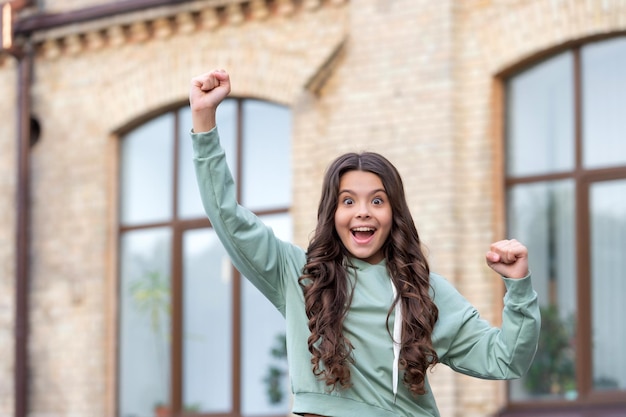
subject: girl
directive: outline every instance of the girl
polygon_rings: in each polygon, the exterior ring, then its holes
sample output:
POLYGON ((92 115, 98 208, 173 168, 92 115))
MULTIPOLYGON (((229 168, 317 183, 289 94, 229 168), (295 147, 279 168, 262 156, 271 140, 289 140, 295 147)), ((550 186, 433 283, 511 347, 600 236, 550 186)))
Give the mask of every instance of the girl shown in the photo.
POLYGON ((286 319, 288 358, 293 394, 293 412, 305 416, 345 417, 440 416, 425 372, 439 361, 464 374, 491 379, 509 379, 521 377, 531 364, 537 345, 540 323, 536 294, 531 287, 526 247, 513 239, 494 243, 486 255, 487 264, 502 276, 507 287, 501 328, 492 327, 480 318, 475 308, 442 277, 431 273, 406 202, 402 181, 396 169, 382 156, 374 153, 346 154, 336 159, 326 172, 318 212, 318 224, 307 251, 280 240, 253 214, 237 204, 234 184, 219 143, 215 116, 217 107, 230 91, 229 75, 221 69, 193 78, 190 93, 193 129, 194 162, 204 207, 211 222, 236 267, 273 303, 286 319))

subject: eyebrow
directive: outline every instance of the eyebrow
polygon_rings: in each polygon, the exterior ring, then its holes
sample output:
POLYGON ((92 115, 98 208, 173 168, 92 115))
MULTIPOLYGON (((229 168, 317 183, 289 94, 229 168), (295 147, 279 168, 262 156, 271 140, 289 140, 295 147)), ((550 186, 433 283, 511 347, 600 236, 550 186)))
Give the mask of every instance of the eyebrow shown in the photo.
MULTIPOLYGON (((372 191, 369 195, 377 194, 378 193, 382 193, 387 194, 385 190, 386 189, 379 188, 381 189, 376 189, 372 191)), ((339 190, 339 193, 337 194, 341 195, 342 193, 355 194, 356 194, 353 190, 347 189, 342 189, 344 190, 339 190)))

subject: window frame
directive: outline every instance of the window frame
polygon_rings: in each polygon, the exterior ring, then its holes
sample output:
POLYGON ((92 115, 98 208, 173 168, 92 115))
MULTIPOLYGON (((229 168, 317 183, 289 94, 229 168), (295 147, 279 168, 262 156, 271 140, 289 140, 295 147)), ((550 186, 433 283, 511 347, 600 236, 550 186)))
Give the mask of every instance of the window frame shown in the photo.
POLYGON ((582 80, 582 49, 585 45, 624 36, 623 32, 583 39, 543 51, 496 75, 494 79, 493 101, 494 105, 494 143, 496 151, 494 168, 501 180, 497 185, 496 196, 498 201, 495 219, 495 231, 498 236, 506 236, 506 223, 507 216, 506 193, 512 186, 568 179, 574 181, 575 193, 575 236, 577 296, 576 301, 578 316, 576 327, 576 380, 578 396, 575 400, 564 399, 511 401, 508 382, 506 388, 506 407, 498 414, 502 416, 523 416, 532 411, 533 416, 550 416, 557 412, 563 416, 579 417, 582 409, 594 410, 596 416, 612 415, 616 411, 626 411, 626 390, 598 391, 593 389, 591 336, 592 332, 591 269, 591 247, 589 243, 591 234, 589 193, 592 185, 597 182, 626 179, 626 164, 604 168, 584 168, 582 159, 583 153, 583 131, 582 127, 583 113, 582 80), (571 171, 536 175, 509 177, 506 170, 507 124, 506 120, 507 102, 507 82, 521 72, 553 56, 568 51, 573 55, 574 139, 574 148, 575 156, 574 167, 571 171))
MULTIPOLYGON (((180 141, 190 139, 181 132, 181 112, 188 104, 183 102, 146 115, 119 132, 120 140, 134 129, 152 120, 169 114, 173 114, 172 139, 173 152, 171 156, 173 160, 172 170, 171 217, 168 221, 152 222, 130 225, 123 225, 118 220, 116 241, 120 242, 123 235, 128 232, 156 228, 168 228, 171 232, 171 259, 170 282, 171 312, 169 333, 171 338, 169 363, 170 379, 168 390, 170 401, 170 416, 216 417, 242 417, 242 371, 241 366, 242 356, 242 275, 231 263, 232 281, 231 313, 233 326, 232 335, 232 400, 230 413, 204 413, 185 411, 183 407, 183 331, 184 325, 183 308, 183 239, 185 232, 213 227, 207 217, 180 218, 178 205, 180 165, 180 141)), ((227 99, 235 102, 236 122, 235 120, 236 166, 233 170, 233 176, 238 179, 236 183, 238 201, 241 201, 242 193, 244 139, 244 103, 248 101, 258 101, 275 105, 285 105, 260 98, 231 96, 227 99)), ((119 401, 119 375, 121 342, 116 345, 115 414, 120 416, 119 401)), ((281 214, 289 214, 292 206, 288 205, 269 209, 252 210, 258 216, 281 214)), ((120 265, 118 260, 116 279, 117 293, 119 294, 120 265)), ((118 338, 122 315, 117 315, 115 331, 118 338)), ((264 415, 264 417, 284 417, 283 413, 278 415, 264 415)), ((121 170, 117 176, 121 180, 121 170)))

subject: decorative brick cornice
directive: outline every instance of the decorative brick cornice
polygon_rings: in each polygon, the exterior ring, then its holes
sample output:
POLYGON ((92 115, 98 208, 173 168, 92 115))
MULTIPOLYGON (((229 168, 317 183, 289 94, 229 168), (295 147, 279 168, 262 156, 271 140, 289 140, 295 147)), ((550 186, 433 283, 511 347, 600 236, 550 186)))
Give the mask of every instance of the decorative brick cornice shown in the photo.
POLYGON ((302 13, 309 13, 325 7, 337 7, 349 2, 347 0, 206 0, 186 2, 176 5, 163 6, 82 22, 64 25, 52 28, 33 31, 30 37, 40 58, 51 59, 79 54, 84 51, 103 49, 109 47, 118 47, 122 45, 146 42, 153 39, 164 39, 179 34, 189 34, 199 31, 212 31, 225 26, 234 26, 275 17, 287 17, 302 13))

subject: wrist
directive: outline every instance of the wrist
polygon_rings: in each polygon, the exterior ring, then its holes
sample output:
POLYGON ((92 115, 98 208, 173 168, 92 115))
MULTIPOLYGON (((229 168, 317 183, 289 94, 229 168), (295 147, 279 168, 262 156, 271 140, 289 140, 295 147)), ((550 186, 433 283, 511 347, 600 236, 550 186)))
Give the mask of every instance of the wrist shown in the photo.
POLYGON ((194 111, 192 108, 192 128, 195 133, 208 132, 216 126, 216 122, 215 109, 211 111, 194 111))

